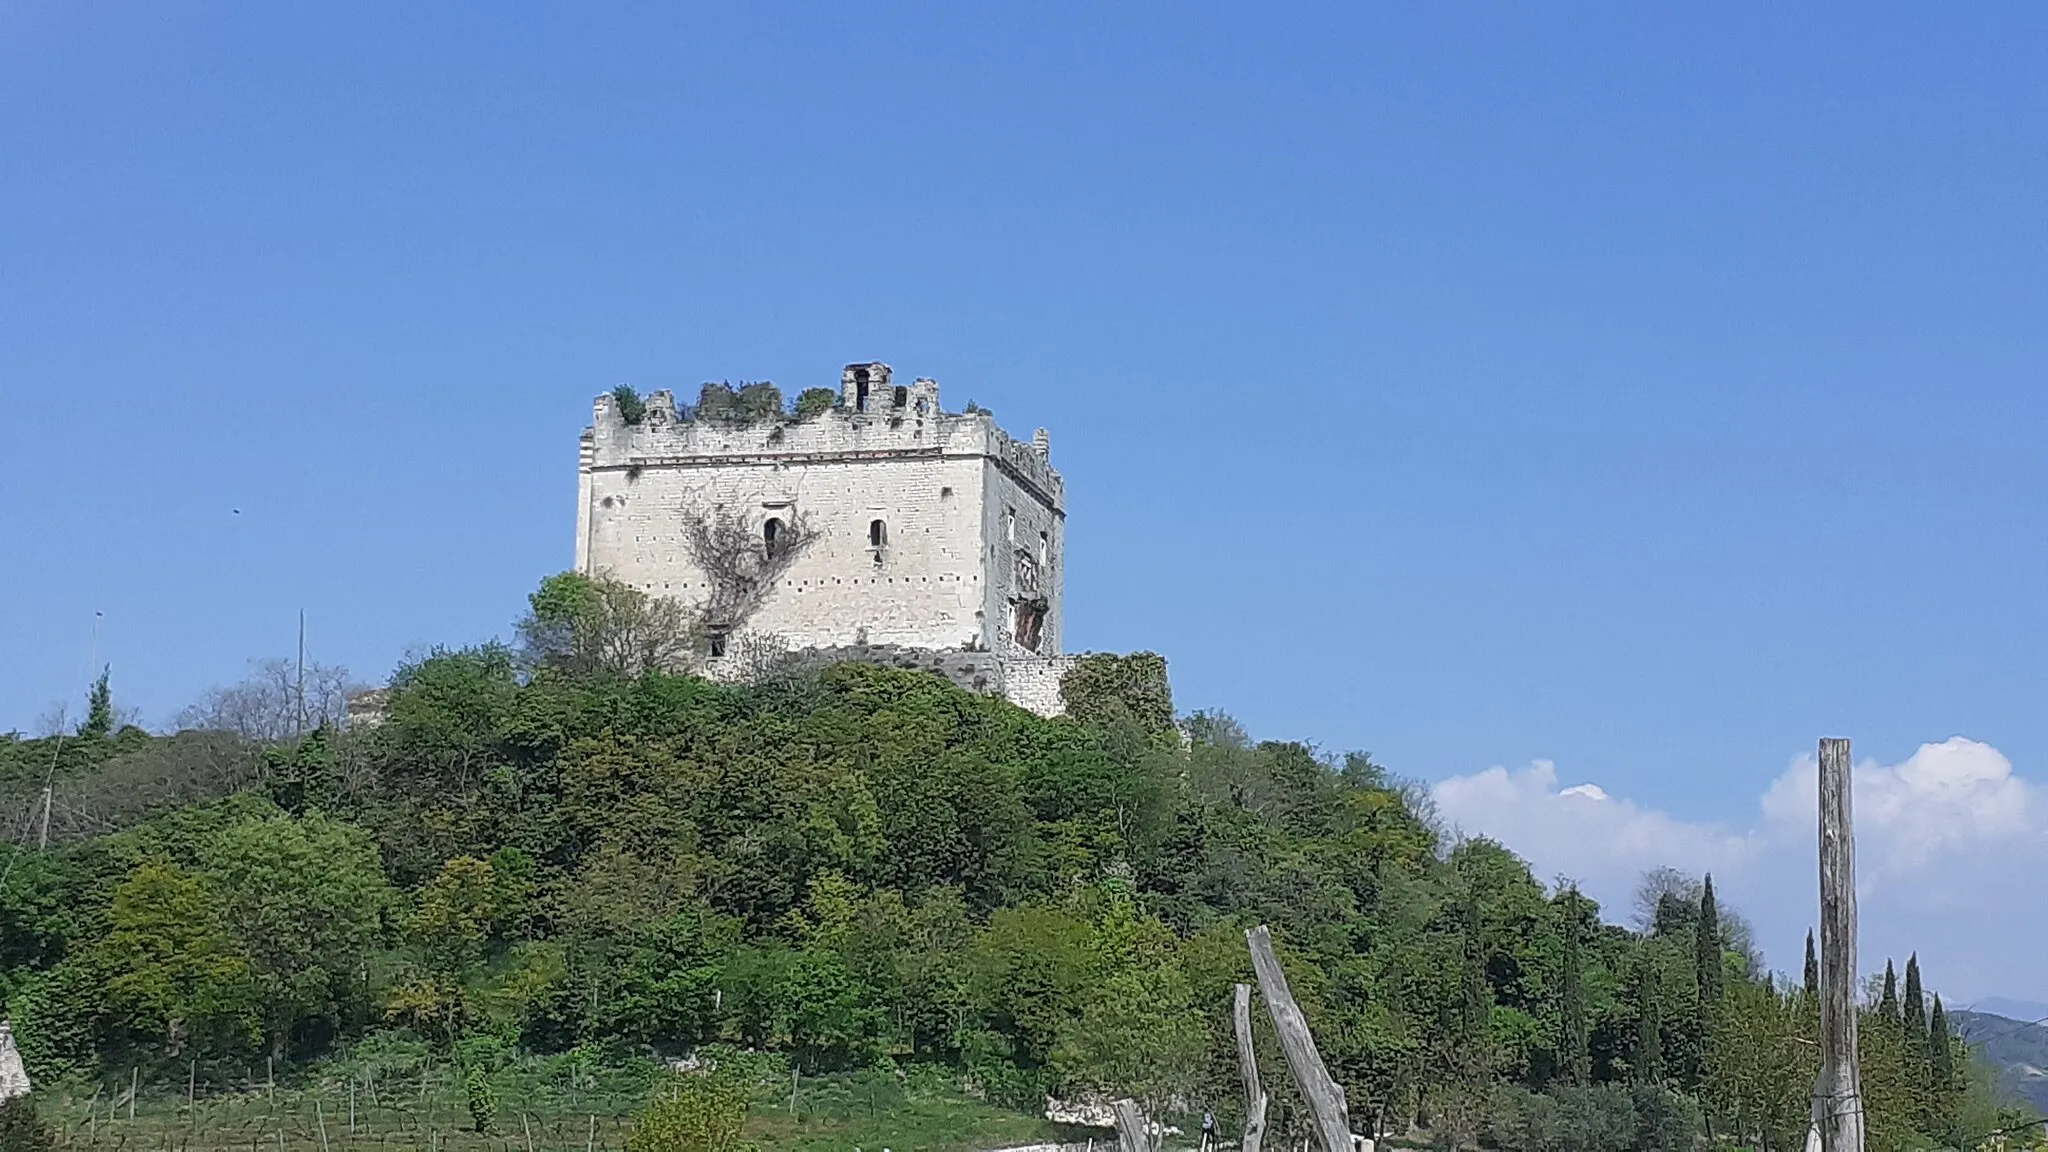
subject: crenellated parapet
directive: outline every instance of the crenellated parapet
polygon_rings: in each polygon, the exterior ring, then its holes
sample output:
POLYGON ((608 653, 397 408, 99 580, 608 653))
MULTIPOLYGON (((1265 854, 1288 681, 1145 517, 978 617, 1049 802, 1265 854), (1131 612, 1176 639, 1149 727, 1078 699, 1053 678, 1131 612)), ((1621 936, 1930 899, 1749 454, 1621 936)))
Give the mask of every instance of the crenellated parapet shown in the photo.
POLYGON ((583 434, 579 464, 584 472, 662 467, 711 467, 750 464, 818 463, 899 457, 986 458, 1041 495, 1053 508, 1064 510, 1064 481, 1049 462, 1049 436, 1040 428, 1029 443, 1009 436, 985 410, 951 414, 940 407, 938 382, 921 378, 908 385, 895 385, 887 364, 849 364, 842 374, 839 404, 804 418, 787 413, 744 421, 688 419, 668 389, 644 396, 638 420, 629 421, 613 393, 595 397, 592 424, 583 434))

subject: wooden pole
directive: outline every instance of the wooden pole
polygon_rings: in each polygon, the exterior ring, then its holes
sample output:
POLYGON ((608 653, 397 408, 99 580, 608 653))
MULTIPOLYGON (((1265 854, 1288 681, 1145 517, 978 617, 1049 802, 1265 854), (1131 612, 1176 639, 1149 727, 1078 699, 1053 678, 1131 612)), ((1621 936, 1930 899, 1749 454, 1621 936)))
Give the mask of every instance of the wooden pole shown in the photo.
POLYGON ((1329 1075, 1274 952, 1268 927, 1261 925, 1246 932, 1262 996, 1268 1005, 1292 1077, 1308 1107, 1325 1152, 1353 1152, 1353 1139, 1348 1122, 1344 1090, 1329 1075))
POLYGON ((1252 1033, 1250 1004, 1251 987, 1240 983, 1235 985, 1234 1019, 1239 1061, 1239 1070, 1246 1102, 1246 1115, 1240 1152, 1261 1152, 1268 1104, 1268 1098, 1259 1075, 1252 1033))
POLYGON ((1120 1152, 1154 1152, 1147 1119, 1139 1110, 1134 1101, 1123 1099, 1115 1102, 1113 1107, 1119 1139, 1120 1152))
POLYGON ((1822 1084, 1816 1103, 1820 1116, 1820 1142, 1823 1152, 1864 1152, 1865 1132, 1857 1048, 1856 987, 1857 963, 1857 924, 1851 782, 1850 740, 1828 737, 1819 742, 1820 1025, 1823 1054, 1822 1084))

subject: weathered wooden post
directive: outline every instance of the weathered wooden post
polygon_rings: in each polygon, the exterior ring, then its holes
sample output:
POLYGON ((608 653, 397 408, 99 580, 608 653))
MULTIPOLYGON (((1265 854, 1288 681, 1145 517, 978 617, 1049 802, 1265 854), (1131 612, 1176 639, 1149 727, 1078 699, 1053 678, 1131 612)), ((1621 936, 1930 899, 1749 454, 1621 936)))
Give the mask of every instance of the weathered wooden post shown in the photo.
POLYGON ((1348 1123, 1347 1106, 1343 1089, 1329 1075, 1275 955, 1268 927, 1261 925, 1246 932, 1260 989, 1270 1012, 1292 1076, 1313 1117, 1315 1130, 1326 1152, 1353 1152, 1355 1145, 1348 1123))
POLYGON ((1134 1101, 1122 1098, 1113 1104, 1113 1111, 1119 1136, 1119 1152, 1155 1152, 1156 1145, 1153 1139, 1150 1120, 1140 1111, 1134 1101))
POLYGON ((1241 983, 1235 985, 1234 1018, 1241 1079, 1246 1103, 1246 1114, 1240 1152, 1261 1152, 1268 1105, 1268 1098, 1259 1075, 1253 1041, 1250 1006, 1251 988, 1241 983))
POLYGON ((1826 737, 1819 742, 1820 1026, 1823 1056, 1821 1083, 1815 1102, 1822 1152, 1864 1152, 1865 1132, 1857 1048, 1856 986, 1857 972, 1857 917, 1854 866, 1850 740, 1826 737))

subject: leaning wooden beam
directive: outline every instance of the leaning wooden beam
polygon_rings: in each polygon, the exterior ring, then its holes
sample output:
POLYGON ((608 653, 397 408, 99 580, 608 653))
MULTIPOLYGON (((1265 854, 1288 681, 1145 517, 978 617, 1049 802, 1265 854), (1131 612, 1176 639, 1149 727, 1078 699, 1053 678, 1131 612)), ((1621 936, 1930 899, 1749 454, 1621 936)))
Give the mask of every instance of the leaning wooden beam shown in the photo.
POLYGON ((1119 1152, 1154 1152, 1147 1120, 1131 1100, 1123 1099, 1115 1102, 1113 1106, 1119 1138, 1119 1152))
POLYGON ((1240 1152, 1261 1152, 1268 1105, 1268 1098, 1259 1075, 1253 1041, 1250 1005, 1251 989, 1247 984, 1235 984, 1235 1001, 1234 1016, 1240 1072, 1246 1103, 1246 1114, 1240 1152))
POLYGON ((1347 1107, 1343 1090, 1328 1073, 1276 957, 1267 927, 1262 925, 1246 932, 1259 985, 1273 1020, 1292 1078, 1306 1101, 1324 1152, 1353 1152, 1353 1138, 1348 1124, 1347 1107))
POLYGON ((1820 987, 1820 1025, 1823 1055, 1823 1086, 1816 1100, 1820 1113, 1820 1141, 1823 1152, 1864 1152, 1865 1142, 1858 1053, 1855 993, 1857 965, 1857 923, 1851 783, 1850 740, 1831 738, 1819 741, 1820 987))

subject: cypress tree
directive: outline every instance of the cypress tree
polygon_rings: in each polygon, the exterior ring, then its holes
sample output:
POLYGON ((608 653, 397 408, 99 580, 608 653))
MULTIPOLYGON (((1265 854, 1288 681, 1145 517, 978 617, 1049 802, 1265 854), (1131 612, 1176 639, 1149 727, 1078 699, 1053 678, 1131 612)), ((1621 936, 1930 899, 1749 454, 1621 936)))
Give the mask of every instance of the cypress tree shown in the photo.
POLYGON ((1957 1105, 1961 1087, 1958 1082, 1946 1014, 1939 994, 1933 998, 1928 1044, 1929 1048, 1929 1082, 1926 1103, 1927 1129, 1930 1134, 1946 1139, 1953 1136, 1957 1127, 1957 1105))
POLYGON ((1924 1079, 1924 1064, 1928 1058, 1927 1049, 1928 1024, 1921 977, 1916 953, 1909 956, 1905 972, 1903 1005, 1903 1035, 1906 1055, 1916 1083, 1924 1079))
POLYGON ((1955 1081, 1953 1055, 1946 1015, 1940 996, 1936 994, 1933 999, 1931 1021, 1929 1031, 1930 1086, 1937 1097, 1944 1096, 1953 1089, 1955 1081))
POLYGON ((1639 959, 1636 983, 1636 1034, 1632 1054, 1634 1081, 1639 1084, 1654 1085, 1662 1082, 1661 1023, 1654 968, 1647 952, 1639 959))
POLYGON ((1578 892, 1567 888, 1564 901, 1565 912, 1561 1006, 1562 1028, 1560 1062, 1566 1081, 1574 1085, 1584 1086, 1590 1082, 1590 1059, 1583 989, 1580 935, 1582 929, 1578 892))
POLYGON ((1716 899, 1710 874, 1705 877, 1695 929, 1696 947, 1696 975, 1703 1027, 1709 1022, 1721 999, 1723 976, 1723 952, 1716 899))
POLYGON ((1805 947, 1803 992, 1809 998, 1817 1002, 1819 995, 1819 967, 1816 952, 1813 930, 1809 928, 1806 936, 1805 947))
POLYGON ((1877 1011, 1880 1020, 1895 1030, 1900 1026, 1901 1020, 1896 977, 1892 961, 1888 958, 1883 980, 1882 989, 1877 1011))
POLYGON ((1486 974, 1486 960, 1481 929, 1481 918, 1476 893, 1469 893, 1463 909, 1462 1000, 1459 1023, 1464 1070, 1474 1081, 1484 1076, 1488 1066, 1491 1008, 1491 989, 1486 974))

